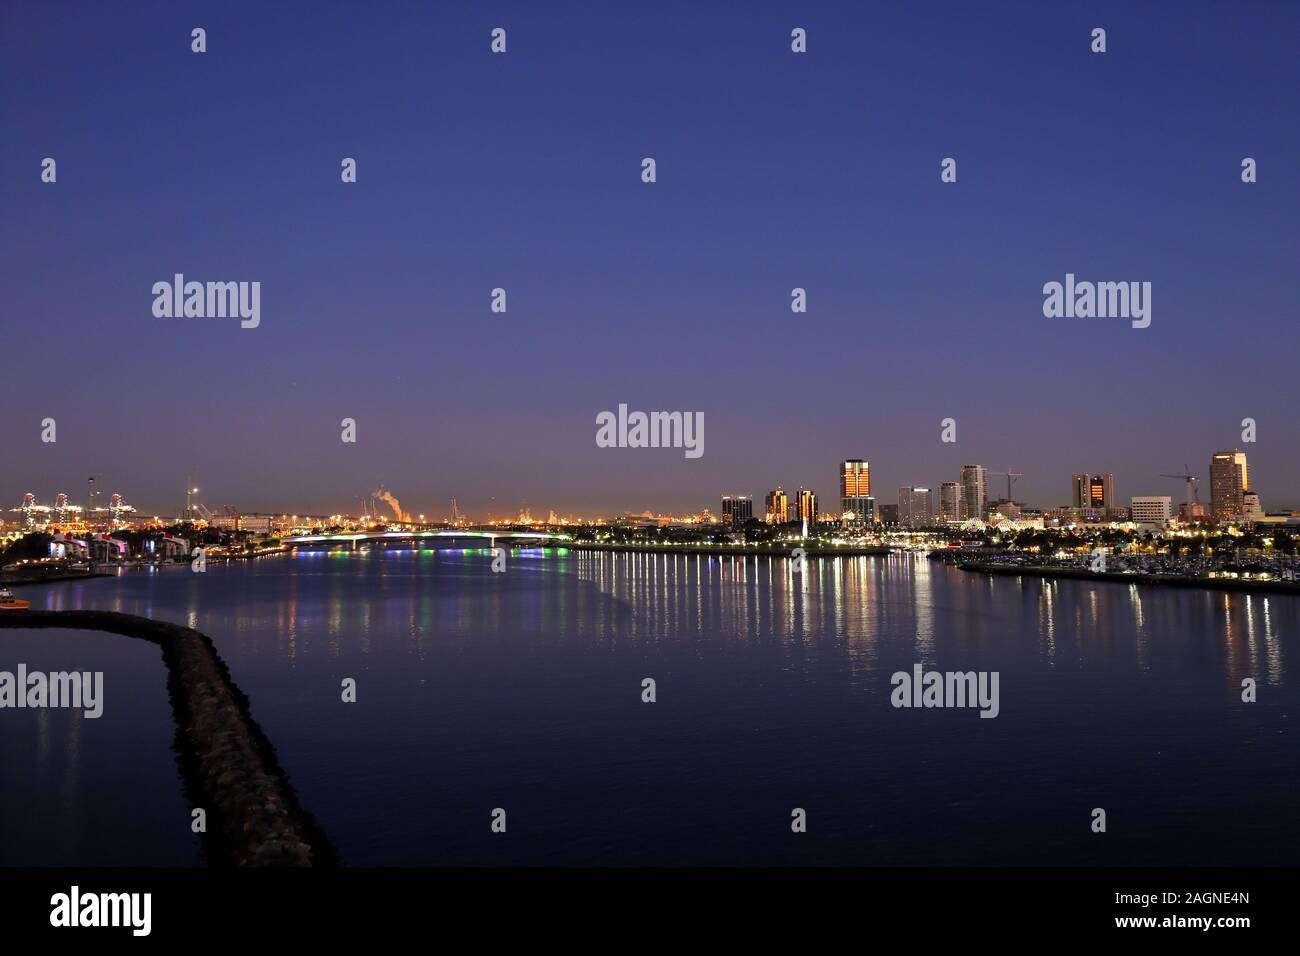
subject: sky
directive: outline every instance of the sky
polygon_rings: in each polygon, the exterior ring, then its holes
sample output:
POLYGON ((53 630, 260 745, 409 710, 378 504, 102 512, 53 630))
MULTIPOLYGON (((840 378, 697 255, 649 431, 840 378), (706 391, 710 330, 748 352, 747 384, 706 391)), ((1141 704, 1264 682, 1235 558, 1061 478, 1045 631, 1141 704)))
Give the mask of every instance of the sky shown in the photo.
POLYGON ((895 502, 898 487, 955 480, 962 463, 1023 472, 1014 496, 1042 508, 1069 504, 1072 473, 1113 472, 1119 504, 1138 494, 1184 495, 1181 483, 1158 476, 1192 467, 1206 502, 1212 452, 1243 447, 1265 510, 1300 507, 1296 319, 1300 312, 1300 3, 431 3, 2 3, 0 13, 0 508, 65 491, 81 502, 89 474, 145 511, 177 514, 189 479, 212 510, 347 512, 382 484, 411 512, 445 516, 452 495, 472 518, 533 513, 717 512, 719 496, 809 487, 831 502, 840 459, 867 458, 877 503, 895 502), (188 280, 261 282, 260 325, 219 318, 156 318, 152 286, 181 272, 188 280), (596 447, 596 415, 619 408, 703 413, 705 450, 596 447), (1151 282, 1151 322, 1043 316, 1044 283, 1079 280, 1151 282), (807 313, 791 312, 792 288, 807 289, 807 313), (793 28, 807 30, 807 54, 790 51, 793 28), (1258 182, 1241 182, 1242 158, 1257 160, 1258 182), (191 53, 192 28, 206 29, 207 53, 191 53), (356 158, 357 182, 341 182, 342 158, 356 158), (1107 30, 1105 54, 1090 52, 1094 26, 1107 30), (957 160, 957 182, 940 182, 943 158, 957 160), (490 52, 493 28, 506 29, 506 53, 490 52), (43 158, 57 160, 57 182, 41 182, 43 158), (942 419, 956 419, 956 443, 940 441, 942 419), (655 158, 657 182, 642 183, 642 158, 655 158), (356 420, 356 443, 341 441, 343 418, 356 420), (1257 442, 1242 444, 1245 417, 1256 420, 1257 442), (489 308, 496 287, 507 290, 505 313, 489 308), (56 442, 41 441, 44 419, 56 420, 56 442))

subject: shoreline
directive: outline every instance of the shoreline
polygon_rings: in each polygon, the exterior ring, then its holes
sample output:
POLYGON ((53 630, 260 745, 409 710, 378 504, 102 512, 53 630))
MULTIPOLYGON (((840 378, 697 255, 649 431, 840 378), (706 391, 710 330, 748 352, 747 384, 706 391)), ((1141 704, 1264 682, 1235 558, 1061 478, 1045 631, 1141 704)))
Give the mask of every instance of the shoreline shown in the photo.
POLYGON ((290 546, 280 546, 282 547, 264 549, 253 552, 245 552, 208 555, 205 559, 212 563, 243 560, 252 560, 257 558, 288 554, 294 549, 290 546))
MULTIPOLYGON (((791 558, 795 546, 780 545, 768 546, 746 545, 684 545, 672 544, 658 545, 642 543, 626 544, 577 543, 569 542, 561 547, 570 550, 609 552, 672 554, 716 556, 743 556, 791 558)), ((892 553, 895 549, 885 546, 854 546, 850 547, 805 547, 806 557, 839 557, 880 556, 892 553)))
POLYGON ((73 572, 59 572, 22 576, 10 576, 11 572, 0 572, 0 587, 8 587, 73 581, 116 576, 107 572, 91 571, 77 571, 73 572))
POLYGON ((207 829, 199 836, 207 864, 214 865, 293 867, 338 865, 339 856, 313 817, 301 805, 292 784, 278 763, 272 743, 251 716, 249 700, 232 681, 228 669, 209 637, 195 630, 172 623, 116 612, 88 610, 56 611, 27 610, 0 615, 0 628, 26 629, 61 628, 101 631, 146 641, 160 647, 167 674, 167 688, 175 725, 174 746, 188 803, 207 810, 207 829))
POLYGON ((1117 583, 1152 585, 1207 590, 1300 595, 1300 582, 1275 581, 1247 579, 1197 577, 1180 575, 1162 575, 1139 572, 1132 573, 1115 571, 1095 572, 1079 568, 1059 568, 1037 565, 1002 565, 965 562, 957 565, 963 571, 994 575, 1103 581, 1117 583))

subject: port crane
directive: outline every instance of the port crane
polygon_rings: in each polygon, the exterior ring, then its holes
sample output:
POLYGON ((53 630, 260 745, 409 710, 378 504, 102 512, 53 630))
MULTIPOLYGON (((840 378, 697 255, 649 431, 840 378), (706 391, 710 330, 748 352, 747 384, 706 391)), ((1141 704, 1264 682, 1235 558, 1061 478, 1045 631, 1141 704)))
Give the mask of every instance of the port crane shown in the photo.
POLYGON ((1023 477, 1023 473, 1007 471, 992 471, 987 474, 994 476, 1003 476, 1007 478, 1007 487, 1006 502, 1012 502, 1012 485, 1014 481, 1020 477, 1023 477))
POLYGON ((1191 514, 1191 507, 1194 494, 1197 504, 1199 504, 1199 492, 1196 487, 1199 478, 1191 473, 1189 466, 1185 463, 1184 467, 1185 471, 1183 474, 1161 474, 1159 477, 1182 480, 1186 483, 1186 511, 1189 518, 1191 514))

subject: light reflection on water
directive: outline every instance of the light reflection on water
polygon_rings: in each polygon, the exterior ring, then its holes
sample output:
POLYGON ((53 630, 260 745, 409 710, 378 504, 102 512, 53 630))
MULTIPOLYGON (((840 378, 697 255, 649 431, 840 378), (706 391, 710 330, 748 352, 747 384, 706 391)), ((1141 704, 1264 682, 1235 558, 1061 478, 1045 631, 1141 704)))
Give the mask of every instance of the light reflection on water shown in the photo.
POLYGON ((1296 863, 1300 836, 1291 796, 1300 777, 1293 740, 1297 598, 970 574, 914 555, 808 559, 806 576, 780 558, 545 549, 510 553, 506 574, 491 573, 488 551, 363 547, 219 565, 198 576, 185 568, 49 588, 39 606, 104 608, 188 622, 213 638, 307 804, 354 863, 543 863, 1296 863), (890 674, 918 663, 941 670, 997 670, 1001 675, 1001 716, 982 721, 972 712, 896 710, 888 706, 890 674), (463 821, 507 798, 534 821, 503 849, 463 821), (820 827, 792 846, 769 821, 811 802, 820 827), (1101 844, 1088 838, 1087 811, 1105 799, 1126 823, 1101 844), (640 704, 640 680, 650 674, 659 682, 659 703, 640 704), (358 705, 339 704, 341 678, 358 678, 358 705), (1257 705, 1239 700, 1245 676, 1261 684, 1257 705))

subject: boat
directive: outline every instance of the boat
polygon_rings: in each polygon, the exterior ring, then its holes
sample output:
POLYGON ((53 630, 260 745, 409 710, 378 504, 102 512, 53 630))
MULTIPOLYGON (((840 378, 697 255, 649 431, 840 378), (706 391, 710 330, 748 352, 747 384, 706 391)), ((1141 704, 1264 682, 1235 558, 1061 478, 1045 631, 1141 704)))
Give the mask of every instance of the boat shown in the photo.
POLYGON ((4 589, 0 589, 0 611, 23 610, 30 608, 30 602, 26 600, 15 598, 10 590, 4 589))

